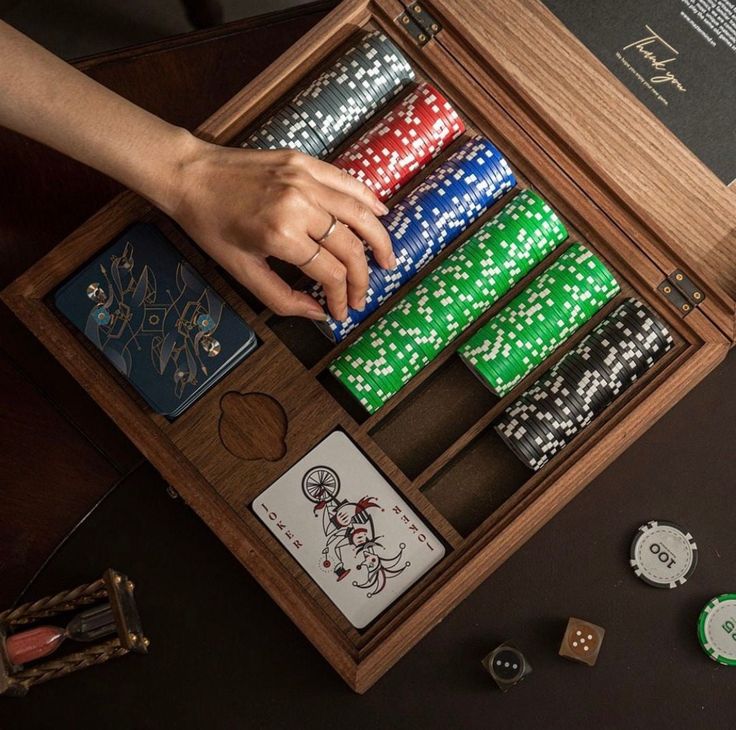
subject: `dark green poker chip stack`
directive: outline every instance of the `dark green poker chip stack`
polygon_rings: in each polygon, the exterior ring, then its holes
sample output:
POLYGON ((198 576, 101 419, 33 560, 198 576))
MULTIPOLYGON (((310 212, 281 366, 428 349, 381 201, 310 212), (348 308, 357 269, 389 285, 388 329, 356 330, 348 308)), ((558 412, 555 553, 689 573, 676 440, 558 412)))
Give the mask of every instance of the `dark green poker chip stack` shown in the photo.
POLYGON ((557 215, 539 195, 525 189, 444 261, 385 315, 367 330, 331 364, 330 371, 371 413, 375 412, 451 342, 568 237, 567 231, 557 215))
POLYGON ((464 361, 501 397, 509 393, 521 380, 541 363, 620 291, 619 285, 604 263, 582 244, 574 243, 522 292, 466 342, 459 352, 464 361))

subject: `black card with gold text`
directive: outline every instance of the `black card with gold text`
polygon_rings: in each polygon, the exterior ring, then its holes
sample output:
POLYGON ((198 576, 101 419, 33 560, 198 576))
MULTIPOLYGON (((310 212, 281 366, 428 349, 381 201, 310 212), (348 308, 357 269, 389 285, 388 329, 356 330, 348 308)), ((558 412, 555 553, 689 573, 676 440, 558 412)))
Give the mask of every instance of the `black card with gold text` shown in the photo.
POLYGON ((644 104, 726 185, 736 184, 736 0, 543 0, 549 8, 607 67, 644 104))

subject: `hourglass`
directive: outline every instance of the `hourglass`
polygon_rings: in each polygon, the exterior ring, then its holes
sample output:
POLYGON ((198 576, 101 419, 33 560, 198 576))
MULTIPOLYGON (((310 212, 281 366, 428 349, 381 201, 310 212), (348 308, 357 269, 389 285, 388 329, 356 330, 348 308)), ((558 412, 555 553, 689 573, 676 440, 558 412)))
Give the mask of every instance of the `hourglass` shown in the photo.
POLYGON ((98 580, 0 613, 0 695, 21 696, 32 686, 131 652, 146 653, 150 642, 143 633, 134 597, 134 584, 127 576, 110 569, 98 580))

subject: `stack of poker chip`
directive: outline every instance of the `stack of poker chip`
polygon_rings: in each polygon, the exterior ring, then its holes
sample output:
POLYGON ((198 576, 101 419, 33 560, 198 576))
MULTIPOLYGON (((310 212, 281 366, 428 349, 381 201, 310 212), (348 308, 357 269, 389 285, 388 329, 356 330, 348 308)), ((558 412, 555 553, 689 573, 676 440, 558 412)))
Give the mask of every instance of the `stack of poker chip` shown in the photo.
POLYGON ((407 60, 390 40, 381 32, 371 32, 364 36, 308 85, 249 135, 241 146, 264 149, 292 148, 319 158, 325 158, 362 125, 381 107, 414 79, 414 72, 407 60))
POLYGON ((432 85, 424 83, 416 88, 333 161, 334 165, 348 172, 367 186, 383 201, 388 199, 465 130, 464 123, 452 106, 432 85))
POLYGON ((619 307, 505 411, 495 428, 516 455, 531 469, 538 470, 632 384, 652 367, 675 344, 665 324, 644 305, 635 299, 626 299, 619 307))
POLYGON ((460 356, 497 395, 504 396, 618 293, 619 285, 604 263, 582 244, 574 243, 522 292, 471 337, 459 351, 460 356))
MULTIPOLYGON (((368 253, 369 281, 364 311, 349 309, 347 317, 341 321, 330 317, 325 323, 317 323, 323 332, 336 342, 343 340, 347 335, 498 200, 515 186, 516 180, 506 160, 490 141, 481 137, 474 137, 465 142, 433 171, 406 197, 395 206, 383 220, 390 237, 397 264, 393 270, 382 269, 368 253)), ((308 292, 325 307, 326 299, 321 285, 317 283, 308 292)))
POLYGON ((378 409, 460 334, 562 242, 567 238, 567 231, 555 213, 540 196, 528 189, 520 193, 415 287, 383 317, 369 328, 329 366, 332 373, 372 414, 378 409))

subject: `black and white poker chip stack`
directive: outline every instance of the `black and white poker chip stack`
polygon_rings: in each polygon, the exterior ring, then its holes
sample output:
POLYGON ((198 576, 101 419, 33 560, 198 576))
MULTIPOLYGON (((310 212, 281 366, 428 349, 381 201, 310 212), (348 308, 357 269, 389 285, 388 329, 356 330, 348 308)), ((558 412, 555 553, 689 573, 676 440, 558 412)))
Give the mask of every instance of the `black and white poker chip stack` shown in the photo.
POLYGON ((407 60, 393 43, 382 33, 376 31, 365 34, 316 78, 251 133, 243 143, 243 147, 266 149, 291 148, 319 158, 326 157, 363 124, 381 107, 415 79, 414 71, 407 60))
POLYGON ((517 456, 532 470, 539 470, 617 397, 646 372, 675 344, 665 324, 642 303, 634 299, 626 299, 621 305, 544 376, 514 402, 504 413, 495 426, 497 432, 517 456))

